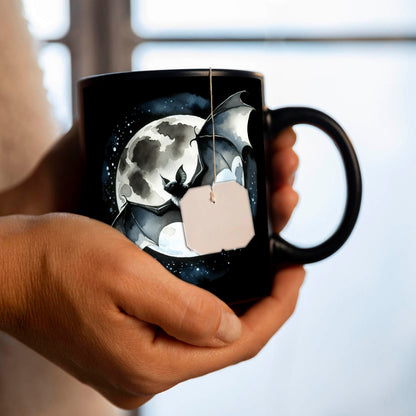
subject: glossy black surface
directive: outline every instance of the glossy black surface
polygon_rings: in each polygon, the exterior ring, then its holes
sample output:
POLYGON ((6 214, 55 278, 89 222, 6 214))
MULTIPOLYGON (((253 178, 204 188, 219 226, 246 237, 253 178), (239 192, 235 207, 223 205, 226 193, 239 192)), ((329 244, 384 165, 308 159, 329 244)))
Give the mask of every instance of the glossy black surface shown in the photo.
MULTIPOLYGON (((268 294, 271 286, 271 268, 283 263, 307 263, 320 260, 334 253, 346 240, 352 231, 358 215, 361 199, 361 177, 356 155, 346 134, 336 122, 324 113, 309 108, 291 108, 268 110, 264 105, 263 76, 255 72, 213 69, 213 103, 215 107, 234 94, 241 91, 244 103, 253 107, 247 127, 253 155, 257 168, 257 186, 255 191, 257 206, 254 216, 255 236, 246 248, 193 258, 175 258, 158 254, 156 258, 179 278, 207 289, 230 304, 259 298, 268 294), (277 235, 269 237, 266 189, 266 178, 265 143, 280 130, 288 126, 301 123, 312 124, 323 130, 335 143, 342 156, 347 177, 347 202, 344 216, 340 225, 332 237, 316 247, 301 249, 283 240, 277 235), (203 267, 207 269, 204 275, 193 272, 203 267)), ((201 98, 201 105, 189 107, 186 102, 180 107, 183 113, 207 119, 210 114, 207 104, 210 98, 209 79, 209 69, 131 72, 103 75, 82 79, 79 84, 79 103, 82 140, 86 157, 86 175, 84 183, 84 213, 111 225, 119 213, 115 201, 115 170, 124 148, 135 133, 152 121, 178 113, 178 104, 169 104, 169 97, 182 97, 186 94, 201 98), (145 110, 154 100, 165 100, 166 106, 158 106, 156 111, 145 110), (104 165, 110 178, 104 177, 104 165)))

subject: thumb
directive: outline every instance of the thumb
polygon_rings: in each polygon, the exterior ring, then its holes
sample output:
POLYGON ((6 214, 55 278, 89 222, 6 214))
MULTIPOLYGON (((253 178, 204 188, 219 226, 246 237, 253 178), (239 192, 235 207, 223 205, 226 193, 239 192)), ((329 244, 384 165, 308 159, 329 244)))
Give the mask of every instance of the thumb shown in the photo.
POLYGON ((159 326, 169 335, 181 341, 197 346, 218 347, 227 345, 234 342, 240 337, 242 330, 241 321, 225 303, 211 293, 192 284, 186 283, 170 273, 158 262, 146 253, 138 251, 140 258, 139 269, 136 262, 136 271, 129 281, 129 285, 122 285, 124 288, 122 297, 120 301, 122 309, 128 314, 148 323, 159 326))

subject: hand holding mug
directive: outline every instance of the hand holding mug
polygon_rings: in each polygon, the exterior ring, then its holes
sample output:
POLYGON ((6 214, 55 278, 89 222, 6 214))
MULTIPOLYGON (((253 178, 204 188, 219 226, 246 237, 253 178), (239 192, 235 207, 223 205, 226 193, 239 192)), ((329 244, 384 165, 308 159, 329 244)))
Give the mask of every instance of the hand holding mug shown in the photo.
MULTIPOLYGON (((0 303, 0 327, 20 340, 83 382, 93 387, 116 405, 125 408, 135 408, 146 402, 154 395, 184 380, 201 375, 254 356, 289 317, 295 307, 299 289, 303 281, 304 271, 299 267, 287 268, 277 272, 271 294, 250 308, 239 320, 232 314, 228 306, 207 291, 174 278, 153 258, 140 250, 120 233, 106 225, 84 217, 67 214, 52 214, 37 216, 7 216, 0 221, 3 239, 1 243, 3 276, 0 303)), ((296 201, 296 194, 289 185, 296 166, 296 156, 291 148, 294 142, 294 133, 288 130, 281 133, 275 143, 275 160, 285 153, 284 161, 276 166, 274 198, 280 202, 273 211, 274 226, 277 233, 288 219, 296 201)), ((52 152, 45 160, 46 165, 29 181, 34 185, 41 171, 50 171, 52 165, 60 171, 55 173, 65 176, 65 157, 58 164, 59 156, 51 165, 52 152)), ((52 151, 67 150, 67 146, 58 146, 52 151)), ((57 188, 50 197, 55 196, 63 188, 57 188)))
POLYGON ((308 108, 286 108, 270 110, 265 107, 263 77, 257 73, 229 70, 173 70, 108 74, 80 80, 80 121, 86 155, 85 213, 114 226, 139 247, 153 256, 172 273, 181 279, 209 290, 230 304, 261 298, 271 292, 271 273, 260 273, 286 263, 303 264, 321 260, 338 250, 351 233, 358 215, 361 198, 361 176, 355 152, 346 134, 334 120, 322 112, 308 108), (267 173, 270 163, 270 152, 265 152, 265 146, 277 132, 301 122, 321 128, 335 142, 343 160, 347 178, 347 201, 344 216, 337 230, 328 240, 315 247, 303 249, 286 242, 276 232, 270 236, 268 199, 266 193, 267 173), (223 192, 215 207, 208 202, 221 186, 223 192))

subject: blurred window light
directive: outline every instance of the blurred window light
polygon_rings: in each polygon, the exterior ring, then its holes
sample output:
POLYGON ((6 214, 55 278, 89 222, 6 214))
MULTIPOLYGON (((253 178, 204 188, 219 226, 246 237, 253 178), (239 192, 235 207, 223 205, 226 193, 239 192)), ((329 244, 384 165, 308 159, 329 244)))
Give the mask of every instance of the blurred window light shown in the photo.
POLYGON ((49 43, 42 47, 39 57, 39 62, 44 74, 44 84, 47 90, 48 98, 53 110, 55 118, 64 131, 70 128, 72 121, 71 79, 71 61, 69 49, 65 45, 58 43, 49 43))
POLYGON ((167 37, 230 36, 234 37, 259 36, 269 37, 282 35, 287 36, 329 36, 358 34, 362 35, 397 34, 413 33, 416 26, 415 0, 316 0, 312 1, 296 0, 233 0, 213 0, 202 5, 198 1, 180 0, 167 2, 163 0, 132 0, 132 25, 135 32, 141 37, 167 37))
MULTIPOLYGON (((151 42, 138 46, 133 55, 133 69, 143 70, 179 68, 227 68, 251 70, 264 73, 266 104, 271 108, 286 106, 308 106, 321 109, 340 121, 359 148, 359 155, 382 164, 390 157, 399 157, 407 146, 412 143, 408 127, 416 101, 409 89, 415 89, 416 49, 414 45, 402 44, 398 45, 363 43, 358 44, 306 43, 288 44, 213 42, 198 43, 192 42, 171 43, 163 42, 151 42), (377 139, 373 129, 381 119, 384 124, 384 129, 377 129, 377 139), (396 102, 393 113, 389 112, 386 102, 396 102), (401 138, 392 141, 392 136, 401 138)), ((301 190, 302 198, 293 219, 282 235, 295 243, 308 246, 319 242, 330 235, 338 224, 343 211, 345 196, 345 186, 343 170, 337 151, 323 134, 310 127, 297 125, 296 129, 301 137, 296 146, 302 161, 297 177, 297 187, 301 190), (318 160, 325 160, 325 165, 319 164, 318 160)))
MULTIPOLYGON (((270 415, 391 414, 401 414, 404 405, 410 414, 415 414, 415 402, 411 398, 411 382, 414 378, 414 356, 416 323, 405 318, 416 314, 414 293, 416 293, 414 255, 416 248, 415 229, 408 220, 414 217, 415 196, 409 191, 416 180, 414 165, 416 120, 413 113, 416 106, 416 42, 303 43, 161 42, 145 42, 134 51, 133 68, 139 70, 190 67, 228 67, 261 71, 265 76, 266 103, 270 108, 301 105, 316 107, 328 113, 340 122, 352 139, 363 170, 364 190, 362 209, 357 227, 347 244, 329 261, 310 266, 296 317, 284 327, 255 360, 182 384, 160 395, 140 409, 143 416, 156 416, 170 414, 209 416, 213 414, 270 415), (323 401, 321 391, 328 392, 323 401), (396 176, 399 166, 403 175, 396 176), (382 399, 388 395, 388 406, 382 399), (207 402, 206 397, 216 398, 207 402)), ((344 174, 336 151, 327 138, 310 127, 297 126, 298 140, 295 147, 301 161, 294 188, 301 194, 300 203, 289 225, 282 234, 290 241, 307 246, 325 238, 337 224, 342 213, 345 197, 344 174)))
POLYGON ((23 0, 24 11, 29 23, 29 27, 33 35, 37 38, 41 40, 58 39, 64 36, 68 32, 70 24, 69 4, 69 0, 23 0))
POLYGON ((66 130, 71 126, 72 120, 71 72, 71 55, 69 49, 61 43, 49 41, 61 38, 68 32, 70 24, 69 4, 69 0, 23 0, 24 13, 28 21, 29 29, 34 37, 40 41, 39 58, 39 62, 44 74, 44 83, 52 109, 54 115, 62 131, 66 130))

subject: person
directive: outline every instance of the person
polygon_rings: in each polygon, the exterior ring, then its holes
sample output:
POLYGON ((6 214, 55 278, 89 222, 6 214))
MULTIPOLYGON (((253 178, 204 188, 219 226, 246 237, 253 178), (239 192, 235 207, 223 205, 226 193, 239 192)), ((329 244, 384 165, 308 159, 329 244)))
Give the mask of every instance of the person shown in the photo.
MULTIPOLYGON (((82 156, 78 138, 77 124, 49 150, 30 175, 18 184, 0 194, 0 330, 23 343, 83 383, 92 387, 113 404, 124 409, 137 408, 159 393, 185 380, 203 375, 255 356, 290 316, 294 310, 305 273, 302 266, 288 266, 276 271, 271 294, 252 305, 238 315, 226 304, 209 292, 175 278, 153 258, 139 249, 118 231, 107 225, 78 214, 82 176, 82 156)), ((274 231, 280 232, 289 219, 299 199, 292 186, 299 159, 293 150, 296 136, 292 129, 286 129, 277 136, 271 145, 271 216, 274 231)), ((2 86, 3 105, 7 107, 9 97, 2 86)), ((21 142, 26 139, 17 131, 14 139, 21 142)))

